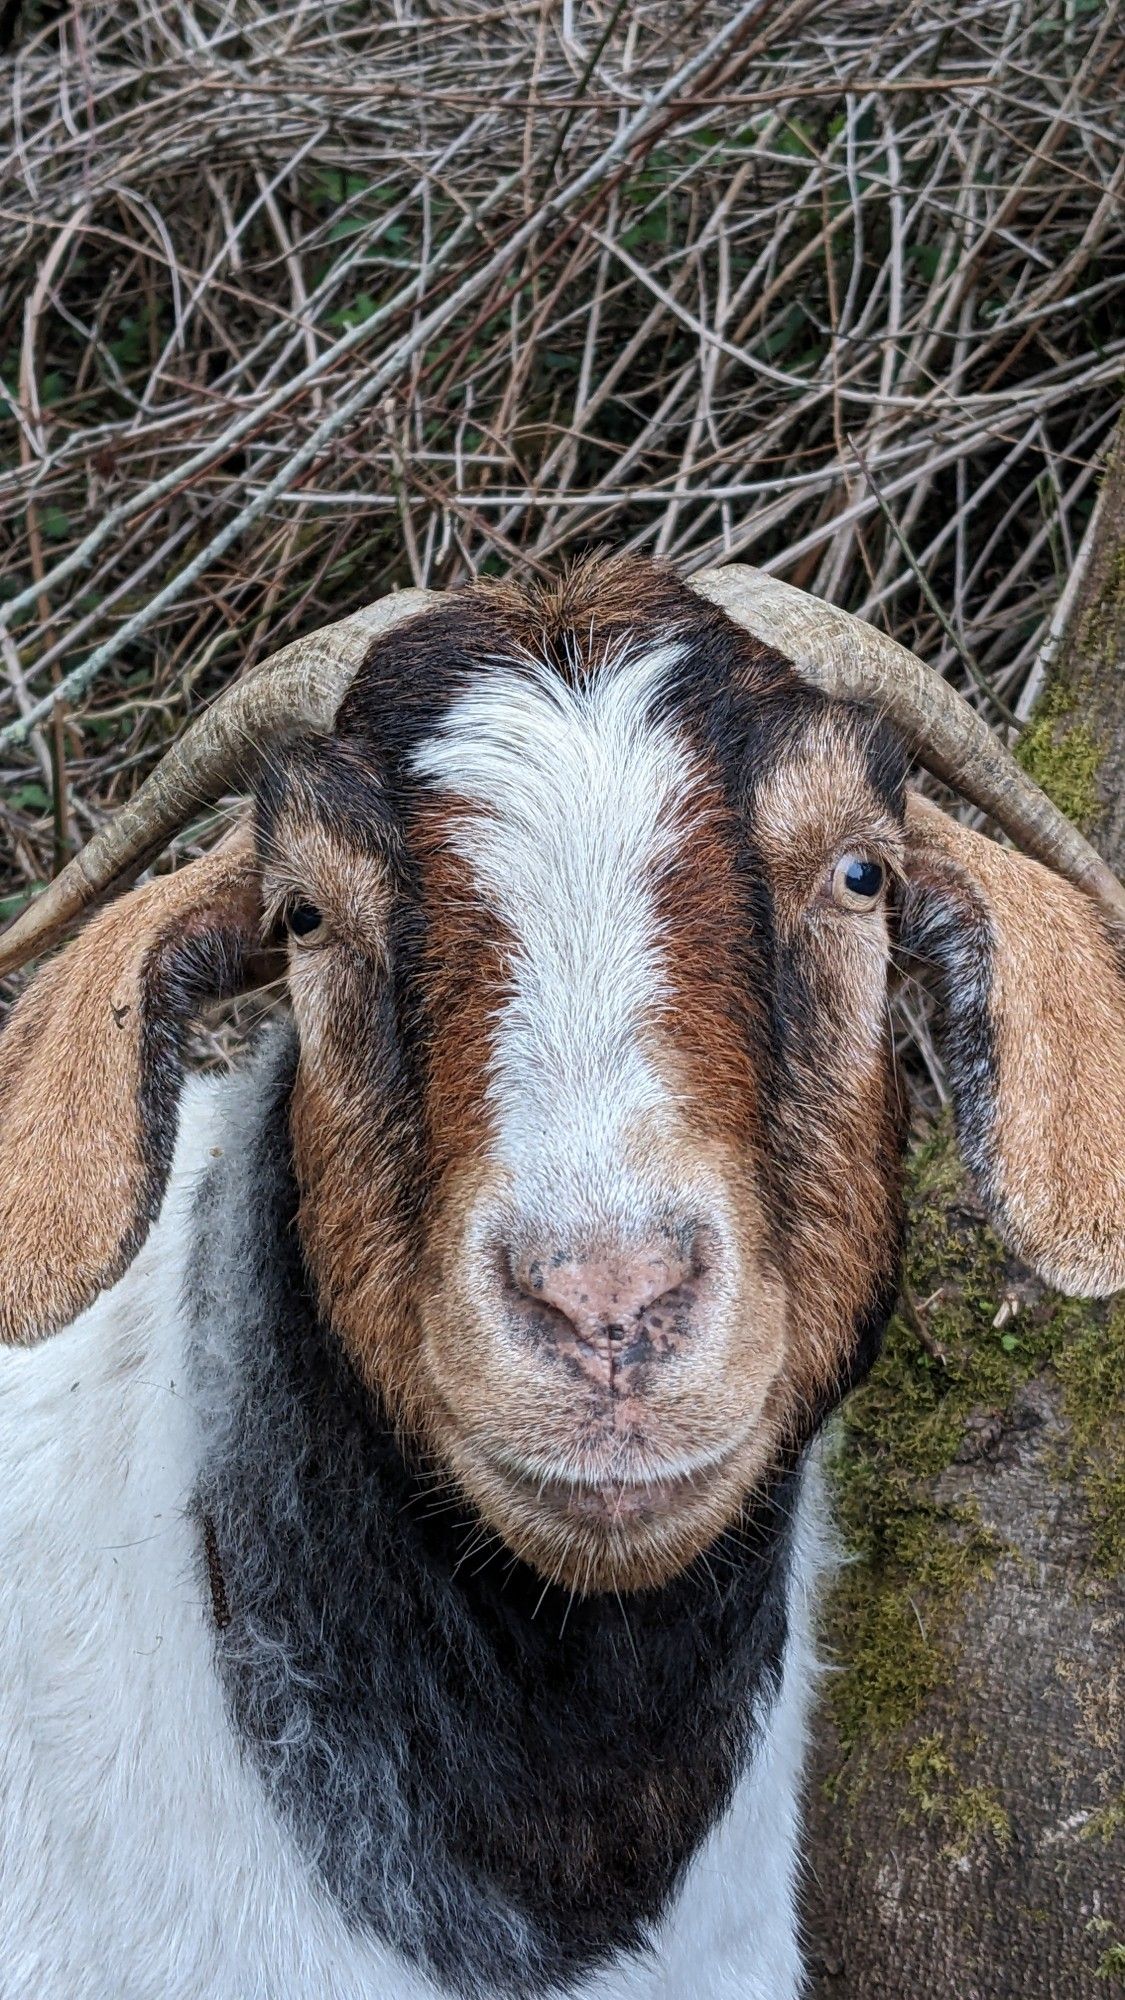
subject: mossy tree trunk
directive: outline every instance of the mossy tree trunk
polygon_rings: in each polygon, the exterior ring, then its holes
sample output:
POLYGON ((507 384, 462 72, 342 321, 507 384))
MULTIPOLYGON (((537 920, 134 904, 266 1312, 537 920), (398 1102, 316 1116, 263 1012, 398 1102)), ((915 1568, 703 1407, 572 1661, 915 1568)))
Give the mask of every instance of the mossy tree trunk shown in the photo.
MULTIPOLYGON (((919 1311, 895 1322, 877 1375, 846 1409, 834 1447, 833 1488, 842 1542, 857 1558, 842 1574, 828 1613, 824 1650, 837 1669, 826 1678, 809 1792, 812 1876, 807 1901, 816 2000, 1106 2000, 1125 1991, 1125 1300, 1097 1307, 1057 1300, 1008 1259, 985 1226, 945 1132, 914 1158, 910 1286, 919 1311)), ((1125 875, 1125 425, 1107 471, 1086 567, 1020 756, 1125 875)))

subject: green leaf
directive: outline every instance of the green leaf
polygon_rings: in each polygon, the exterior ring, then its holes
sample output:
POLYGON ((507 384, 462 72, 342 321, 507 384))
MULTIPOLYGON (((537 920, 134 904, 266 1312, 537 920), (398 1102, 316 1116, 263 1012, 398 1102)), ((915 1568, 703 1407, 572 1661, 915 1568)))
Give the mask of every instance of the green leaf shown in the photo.
POLYGON ((63 540, 72 534, 71 520, 64 510, 54 505, 47 505, 39 511, 39 521, 41 532, 48 540, 63 540))
POLYGON ((350 305, 333 314, 327 316, 327 324, 350 330, 371 318, 377 310, 376 303, 369 293, 362 291, 355 296, 350 305))
POLYGON ((906 260, 915 266, 924 280, 931 283, 936 275, 941 255, 939 245, 927 243, 909 246, 906 260))
POLYGON ((620 240, 628 250, 644 243, 662 243, 666 238, 667 232, 666 211, 658 209, 622 233, 620 240))
POLYGON ((812 137, 798 119, 790 118, 785 121, 781 135, 777 142, 778 150, 783 154, 808 158, 817 158, 818 149, 812 137))
POLYGON ((119 329, 115 336, 106 343, 108 352, 125 372, 139 365, 146 342, 145 328, 142 316, 123 315, 119 323, 119 329))
POLYGON ((43 786, 33 781, 17 786, 9 795, 9 803, 20 809, 34 809, 38 811, 46 811, 50 809, 51 801, 43 786))

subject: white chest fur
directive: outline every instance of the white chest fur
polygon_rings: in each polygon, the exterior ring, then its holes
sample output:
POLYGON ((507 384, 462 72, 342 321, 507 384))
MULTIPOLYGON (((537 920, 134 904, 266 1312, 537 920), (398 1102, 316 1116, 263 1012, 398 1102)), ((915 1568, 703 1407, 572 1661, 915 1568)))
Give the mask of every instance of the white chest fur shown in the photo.
MULTIPOLYGON (((267 1803, 254 1768, 239 1752, 213 1662, 211 1604, 201 1596, 188 1505, 198 1464, 199 1440, 183 1365, 184 1329, 177 1309, 192 1189, 215 1141, 221 1087, 188 1092, 174 1177, 160 1222, 125 1279, 60 1336, 32 1351, 0 1351, 0 2000, 361 2000, 432 2000, 434 1989, 380 1944, 351 1932, 267 1803)), ((580 1990, 594 2000, 793 2000, 800 1988, 793 1907, 799 1769, 805 1698, 813 1676, 803 1603, 794 1602, 783 1685, 729 1814, 698 1855, 652 1959, 610 1969, 580 1990)), ((797 1564, 793 1592, 800 1593, 811 1564, 797 1564)))

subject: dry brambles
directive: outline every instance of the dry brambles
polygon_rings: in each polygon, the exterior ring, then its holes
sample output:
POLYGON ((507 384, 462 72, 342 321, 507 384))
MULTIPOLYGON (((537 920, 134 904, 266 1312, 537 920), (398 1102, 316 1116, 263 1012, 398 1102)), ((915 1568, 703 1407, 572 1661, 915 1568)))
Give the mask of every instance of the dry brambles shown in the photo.
POLYGON ((427 1, 87 0, 76 6, 6 0, 0 94, 0 802, 3 917, 135 786, 187 715, 263 652, 402 581, 447 586, 479 572, 544 571, 604 539, 693 567, 738 554, 884 623, 966 688, 996 726, 1012 730, 1032 706, 1054 605, 1081 545, 1125 363, 1125 49, 1120 6, 1097 0, 684 0, 461 0, 432 14, 427 1))

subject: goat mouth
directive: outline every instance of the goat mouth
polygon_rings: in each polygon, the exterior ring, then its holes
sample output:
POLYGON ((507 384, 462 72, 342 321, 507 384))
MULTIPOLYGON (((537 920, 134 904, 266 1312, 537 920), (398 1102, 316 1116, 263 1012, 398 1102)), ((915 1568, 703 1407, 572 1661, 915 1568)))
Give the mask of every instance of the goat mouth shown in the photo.
POLYGON ((513 1498, 540 1514, 545 1514, 560 1522, 612 1529, 616 1526, 640 1527, 686 1513, 695 1505, 712 1503, 714 1478, 722 1476, 733 1454, 728 1452, 687 1470, 662 1472, 647 1476, 610 1476, 586 1479, 540 1474, 510 1465, 496 1468, 513 1498))
POLYGON ((501 1451, 474 1449, 462 1443, 456 1475, 474 1504, 511 1550, 547 1581, 561 1584, 580 1595, 654 1587, 680 1572, 699 1551, 707 1547, 735 1513, 752 1480, 747 1477, 744 1443, 666 1467, 620 1464, 589 1468, 593 1476, 581 1477, 501 1451))
POLYGON ((547 1451, 523 1452, 496 1441, 454 1433, 444 1461, 469 1501, 510 1550, 548 1582, 558 1583, 580 1595, 655 1587, 677 1574, 733 1520, 758 1475, 750 1432, 733 1435, 707 1449, 663 1460, 640 1438, 611 1452, 591 1446, 579 1471, 547 1451))
POLYGON ((691 1474, 636 1482, 611 1481, 592 1483, 549 1482, 536 1488, 537 1500, 555 1514, 573 1520, 612 1526, 616 1523, 636 1524, 680 1511, 685 1501, 700 1494, 699 1479, 691 1474))

